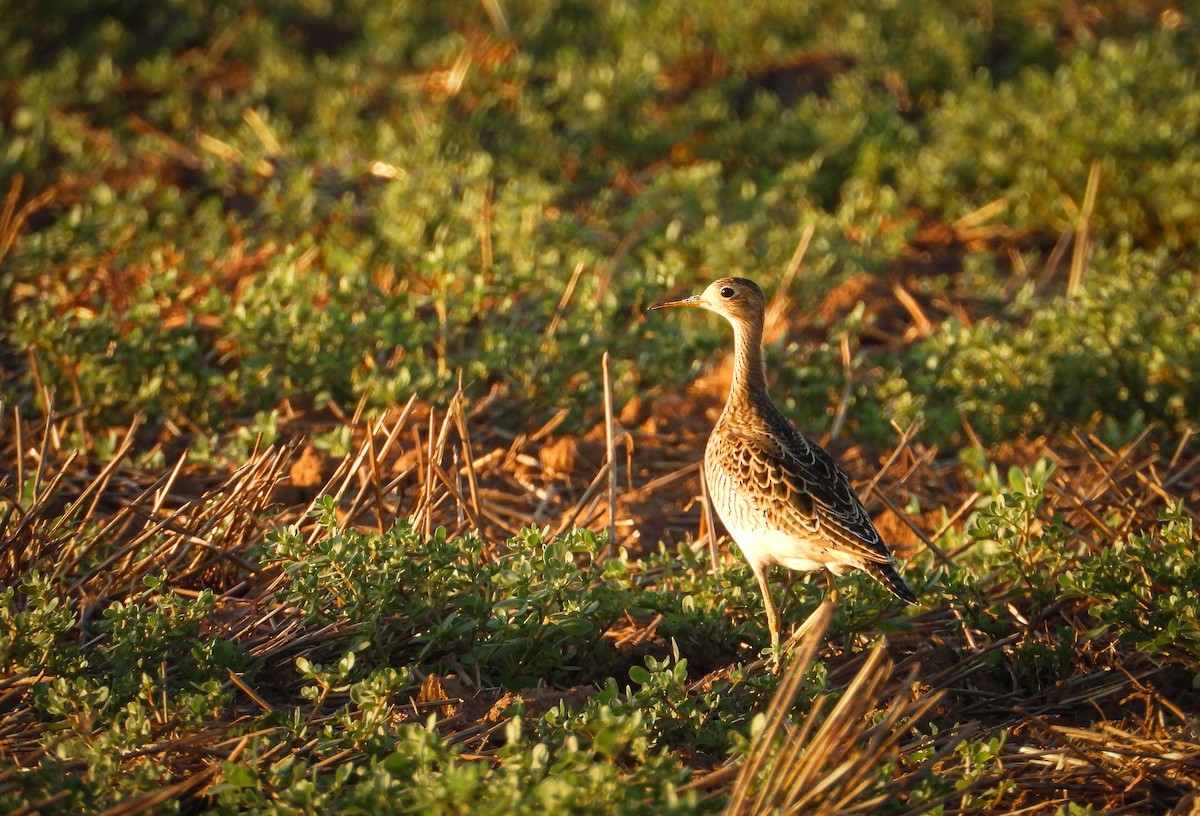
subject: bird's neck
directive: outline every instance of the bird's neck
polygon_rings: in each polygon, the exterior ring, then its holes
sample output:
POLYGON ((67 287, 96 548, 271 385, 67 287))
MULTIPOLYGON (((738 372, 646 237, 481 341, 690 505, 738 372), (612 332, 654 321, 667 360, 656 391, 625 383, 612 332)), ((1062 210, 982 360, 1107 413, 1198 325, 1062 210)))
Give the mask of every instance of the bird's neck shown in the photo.
POLYGON ((734 324, 735 352, 733 377, 728 402, 728 408, 738 408, 753 404, 760 404, 770 401, 767 392, 762 352, 763 325, 761 321, 734 324))

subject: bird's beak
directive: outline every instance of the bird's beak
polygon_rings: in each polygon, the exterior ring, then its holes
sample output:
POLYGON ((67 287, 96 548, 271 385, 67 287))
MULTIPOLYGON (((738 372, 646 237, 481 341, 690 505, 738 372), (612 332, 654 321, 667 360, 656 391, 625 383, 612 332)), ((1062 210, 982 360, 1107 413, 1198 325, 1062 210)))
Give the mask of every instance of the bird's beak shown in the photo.
POLYGON ((653 311, 675 307, 695 307, 701 305, 701 295, 695 295, 681 300, 664 302, 648 307, 648 311, 653 311))

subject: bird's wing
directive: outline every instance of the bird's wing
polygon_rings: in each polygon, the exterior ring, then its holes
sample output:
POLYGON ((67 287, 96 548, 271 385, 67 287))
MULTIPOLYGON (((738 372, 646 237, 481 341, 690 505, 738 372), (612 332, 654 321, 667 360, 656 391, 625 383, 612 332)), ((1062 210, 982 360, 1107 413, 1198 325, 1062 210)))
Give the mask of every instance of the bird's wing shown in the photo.
POLYGON ((771 434, 736 433, 736 440, 730 440, 738 453, 726 462, 736 463, 737 477, 756 495, 769 496, 774 506, 783 509, 778 518, 781 527, 802 536, 825 538, 838 550, 857 557, 868 563, 891 563, 892 557, 845 474, 826 451, 790 427, 791 433, 782 440, 771 434))

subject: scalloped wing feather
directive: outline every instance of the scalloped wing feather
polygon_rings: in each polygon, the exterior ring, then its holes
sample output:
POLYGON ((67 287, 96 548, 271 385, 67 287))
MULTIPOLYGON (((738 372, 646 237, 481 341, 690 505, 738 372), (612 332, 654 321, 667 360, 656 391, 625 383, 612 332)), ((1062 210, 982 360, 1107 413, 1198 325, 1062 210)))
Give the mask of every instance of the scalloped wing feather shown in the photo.
POLYGON ((821 542, 831 549, 865 563, 892 563, 892 558, 844 473, 826 452, 793 429, 794 438, 787 439, 783 445, 774 435, 738 429, 715 432, 710 442, 710 455, 719 480, 730 486, 741 485, 740 495, 748 498, 771 526, 807 542, 821 542))

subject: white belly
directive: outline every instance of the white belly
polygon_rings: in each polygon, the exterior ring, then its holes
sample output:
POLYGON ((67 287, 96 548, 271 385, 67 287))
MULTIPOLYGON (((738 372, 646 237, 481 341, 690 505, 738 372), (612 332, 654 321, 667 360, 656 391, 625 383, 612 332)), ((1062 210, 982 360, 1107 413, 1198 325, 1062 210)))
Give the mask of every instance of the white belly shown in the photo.
POLYGON ((812 572, 828 569, 838 576, 857 566, 852 557, 830 546, 819 538, 801 537, 762 525, 748 525, 742 520, 746 513, 729 512, 730 508, 722 508, 713 503, 718 515, 747 560, 756 571, 774 563, 799 572, 812 572))

